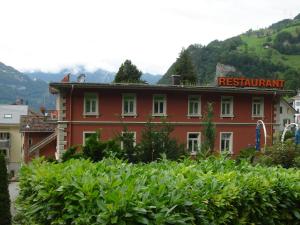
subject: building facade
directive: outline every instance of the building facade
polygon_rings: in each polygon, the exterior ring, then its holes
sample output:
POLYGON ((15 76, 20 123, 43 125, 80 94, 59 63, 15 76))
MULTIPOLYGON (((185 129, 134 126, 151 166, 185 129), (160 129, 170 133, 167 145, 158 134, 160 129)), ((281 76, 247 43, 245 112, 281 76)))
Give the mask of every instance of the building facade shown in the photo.
POLYGON ((213 120, 216 127, 215 151, 227 151, 237 155, 241 149, 251 146, 255 146, 255 128, 258 120, 263 120, 266 126, 267 134, 267 144, 272 144, 276 121, 276 114, 281 94, 288 93, 284 90, 253 88, 221 87, 187 86, 173 85, 168 86, 162 85, 116 84, 72 83, 50 83, 50 91, 57 96, 58 126, 57 133, 57 159, 70 146, 84 143, 89 134, 101 130, 101 139, 105 140, 114 138, 117 134, 122 133, 125 124, 129 131, 133 132, 137 143, 141 140, 142 130, 151 117, 151 123, 160 124, 164 120, 175 127, 172 136, 185 145, 189 151, 199 151, 204 140, 203 133, 208 103, 212 103, 214 115, 213 120))
POLYGON ((22 161, 22 145, 23 141, 20 132, 20 117, 23 115, 27 115, 28 111, 28 105, 0 105, 0 149, 2 153, 6 156, 8 171, 12 177, 17 174, 22 161))

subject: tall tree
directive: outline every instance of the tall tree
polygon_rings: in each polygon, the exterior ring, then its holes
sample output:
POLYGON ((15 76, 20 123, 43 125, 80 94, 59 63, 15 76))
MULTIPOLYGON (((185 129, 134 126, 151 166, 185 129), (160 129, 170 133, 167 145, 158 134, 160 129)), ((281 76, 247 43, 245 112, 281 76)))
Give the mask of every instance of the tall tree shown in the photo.
POLYGON ((10 203, 10 200, 8 188, 8 179, 7 172, 6 163, 4 155, 0 153, 0 225, 10 225, 11 223, 10 203))
POLYGON ((142 72, 138 70, 138 68, 129 60, 125 60, 125 61, 120 67, 115 77, 114 82, 117 83, 142 83, 143 81, 141 79, 142 72))
POLYGON ((181 75, 181 79, 183 83, 190 84, 196 84, 197 82, 197 77, 194 66, 192 62, 191 57, 189 53, 186 49, 182 49, 182 50, 180 53, 179 57, 176 62, 174 71, 177 75, 181 75))

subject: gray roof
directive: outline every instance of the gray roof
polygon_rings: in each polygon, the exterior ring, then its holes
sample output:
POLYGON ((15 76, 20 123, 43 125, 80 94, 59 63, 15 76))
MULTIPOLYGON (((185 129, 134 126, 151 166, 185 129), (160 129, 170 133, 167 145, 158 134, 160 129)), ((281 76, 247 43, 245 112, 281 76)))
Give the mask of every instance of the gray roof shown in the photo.
POLYGON ((28 106, 26 105, 0 105, 0 124, 8 124, 6 125, 15 124, 19 124, 21 115, 27 115, 28 113, 28 106))

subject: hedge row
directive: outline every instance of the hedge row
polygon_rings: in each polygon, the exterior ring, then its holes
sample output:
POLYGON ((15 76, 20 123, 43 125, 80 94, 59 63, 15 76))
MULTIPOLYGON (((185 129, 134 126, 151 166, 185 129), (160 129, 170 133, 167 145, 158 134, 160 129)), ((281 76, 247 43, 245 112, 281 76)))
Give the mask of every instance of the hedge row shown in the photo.
POLYGON ((37 161, 31 165, 23 167, 21 172, 20 185, 21 190, 18 202, 19 213, 23 218, 24 224, 119 224, 227 224, 299 224, 300 218, 300 170, 293 169, 254 167, 245 163, 237 165, 231 160, 211 158, 197 163, 189 160, 180 163, 168 161, 164 161, 147 164, 129 164, 119 160, 107 159, 97 163, 92 163, 86 160, 71 160, 65 163, 54 164, 45 162, 37 161))

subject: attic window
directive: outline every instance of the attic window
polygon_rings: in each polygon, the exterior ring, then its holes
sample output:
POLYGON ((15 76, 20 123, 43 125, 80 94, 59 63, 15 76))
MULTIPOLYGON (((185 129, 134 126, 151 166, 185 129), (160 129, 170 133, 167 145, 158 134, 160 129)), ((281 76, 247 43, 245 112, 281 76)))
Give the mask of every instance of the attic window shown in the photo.
POLYGON ((12 114, 4 114, 4 118, 7 119, 11 119, 12 118, 12 114))

